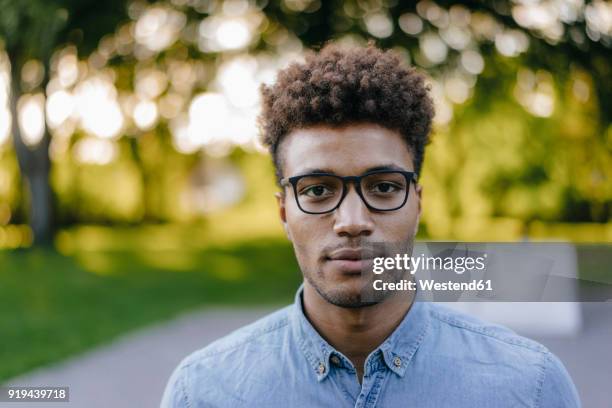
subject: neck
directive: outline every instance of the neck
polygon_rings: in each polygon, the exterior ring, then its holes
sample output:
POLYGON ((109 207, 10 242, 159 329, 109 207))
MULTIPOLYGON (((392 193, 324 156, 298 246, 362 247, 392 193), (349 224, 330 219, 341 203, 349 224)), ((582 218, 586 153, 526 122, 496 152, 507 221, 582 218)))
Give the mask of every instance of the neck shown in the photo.
POLYGON ((378 304, 359 308, 346 308, 337 306, 326 301, 306 280, 304 283, 303 302, 304 311, 308 319, 320 335, 332 346, 350 359, 357 370, 359 379, 363 373, 363 367, 367 356, 381 344, 397 327, 401 322, 413 303, 414 297, 398 292, 393 294, 378 304))

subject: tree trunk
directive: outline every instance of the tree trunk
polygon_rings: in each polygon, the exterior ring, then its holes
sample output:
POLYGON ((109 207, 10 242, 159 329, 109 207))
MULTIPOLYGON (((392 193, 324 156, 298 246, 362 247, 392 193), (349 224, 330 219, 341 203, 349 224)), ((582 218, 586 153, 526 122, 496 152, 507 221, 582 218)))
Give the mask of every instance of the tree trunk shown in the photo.
POLYGON ((30 147, 23 142, 18 122, 18 111, 17 106, 18 100, 21 95, 20 78, 20 67, 16 60, 12 60, 10 106, 12 118, 12 132, 14 145, 24 186, 29 193, 29 212, 29 221, 33 233, 35 245, 42 245, 51 243, 53 230, 53 198, 49 180, 50 166, 49 149, 50 137, 45 126, 43 138, 36 146, 30 147))

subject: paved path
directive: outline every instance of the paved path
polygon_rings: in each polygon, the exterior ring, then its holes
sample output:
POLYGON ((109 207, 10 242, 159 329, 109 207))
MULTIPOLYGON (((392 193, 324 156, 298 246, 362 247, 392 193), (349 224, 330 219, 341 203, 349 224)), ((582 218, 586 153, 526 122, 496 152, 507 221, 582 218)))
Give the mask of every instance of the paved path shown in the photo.
MULTIPOLYGON (((0 403, 0 407, 22 408, 29 406, 36 408, 48 407, 61 408, 156 407, 159 403, 163 389, 172 370, 184 356, 234 329, 265 315, 270 310, 214 310, 208 309, 182 316, 171 322, 128 335, 108 345, 54 366, 41 369, 8 382, 15 385, 45 385, 70 386, 70 403, 35 404, 19 403, 0 403)), ((612 303, 591 303, 582 305, 583 323, 581 331, 576 336, 551 338, 541 336, 533 337, 548 347, 561 358, 577 385, 585 408, 610 406, 612 398, 612 303)))
POLYGON ((582 303, 583 329, 578 335, 571 337, 558 337, 532 336, 533 339, 543 344, 559 357, 572 377, 579 391, 584 408, 604 408, 612 407, 612 302, 604 303, 582 303))
POLYGON ((70 386, 70 403, 0 403, 0 407, 23 408, 27 407, 38 408, 124 408, 158 407, 166 383, 172 371, 186 355, 241 326, 267 314, 271 310, 221 310, 207 309, 182 316, 171 322, 139 331, 121 338, 107 345, 54 366, 37 370, 8 382, 12 385, 52 386, 70 386))

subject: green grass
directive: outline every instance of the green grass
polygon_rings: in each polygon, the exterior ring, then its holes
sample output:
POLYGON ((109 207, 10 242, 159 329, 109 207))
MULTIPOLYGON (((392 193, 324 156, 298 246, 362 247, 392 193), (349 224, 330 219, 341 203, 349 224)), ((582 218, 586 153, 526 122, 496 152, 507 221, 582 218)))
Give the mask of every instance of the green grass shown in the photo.
POLYGON ((0 251, 0 368, 0 382, 36 367, 62 359, 111 339, 122 333, 158 321, 170 318, 180 312, 204 305, 220 305, 285 304, 290 302, 301 279, 291 248, 285 241, 270 239, 255 242, 197 249, 190 248, 156 251, 148 249, 77 251, 67 256, 52 250, 0 251))

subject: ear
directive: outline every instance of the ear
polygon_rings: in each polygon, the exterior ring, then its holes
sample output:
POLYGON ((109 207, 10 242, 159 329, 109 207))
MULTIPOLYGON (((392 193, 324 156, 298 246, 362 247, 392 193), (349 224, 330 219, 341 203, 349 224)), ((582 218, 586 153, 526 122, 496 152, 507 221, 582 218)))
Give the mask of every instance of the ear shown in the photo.
POLYGON ((413 237, 414 235, 415 237, 418 232, 422 210, 421 202, 422 198, 422 185, 414 183, 415 190, 417 202, 417 214, 414 233, 413 237))
POLYGON ((285 204, 286 202, 286 198, 285 194, 281 192, 277 192, 275 195, 279 208, 279 213, 280 219, 286 235, 290 242, 292 240, 287 224, 286 212, 286 208, 285 204))

